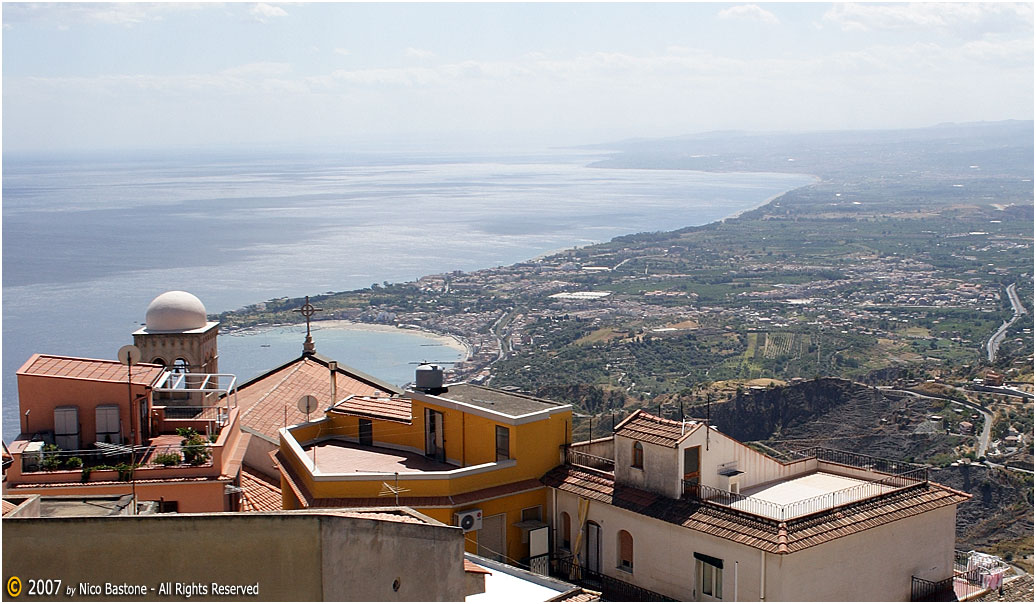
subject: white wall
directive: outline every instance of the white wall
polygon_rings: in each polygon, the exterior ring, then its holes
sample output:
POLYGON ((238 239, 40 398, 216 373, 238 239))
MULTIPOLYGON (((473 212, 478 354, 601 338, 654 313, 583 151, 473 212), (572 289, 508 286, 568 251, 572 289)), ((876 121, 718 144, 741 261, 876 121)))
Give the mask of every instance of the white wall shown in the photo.
MULTIPOLYGON (((940 580, 952 576, 955 506, 947 506, 936 510, 856 533, 787 555, 766 554, 766 601, 909 601, 911 575, 931 580, 940 580)), ((695 582, 695 552, 723 559, 723 600, 734 601, 737 574, 737 600, 760 600, 763 555, 759 550, 727 540, 698 532, 596 501, 591 501, 588 518, 601 526, 601 572, 616 578, 679 600, 690 601, 698 598, 695 582), (620 530, 627 530, 634 538, 633 573, 617 569, 617 535, 620 530)), ((573 544, 578 533, 578 496, 557 490, 557 511, 567 511, 572 518, 573 544)), ((585 535, 580 559, 585 563, 585 535)))
POLYGON ((816 466, 816 459, 810 459, 785 465, 770 457, 760 453, 732 438, 715 430, 707 431, 703 425, 678 445, 679 475, 683 476, 683 449, 695 446, 701 446, 701 484, 718 489, 728 490, 729 478, 717 474, 719 467, 729 462, 736 462, 737 469, 745 473, 737 477, 742 491, 753 486, 786 478, 814 470, 816 466))
POLYGON ((676 449, 664 446, 641 441, 644 451, 643 468, 632 468, 632 450, 634 439, 615 436, 615 476, 617 483, 632 486, 672 498, 679 498, 682 488, 679 483, 680 467, 676 449))
POLYGON ((910 601, 911 576, 936 581, 952 577, 955 539, 955 506, 946 506, 939 509, 863 531, 810 548, 785 557, 771 569, 775 578, 785 574, 785 580, 773 580, 774 592, 766 594, 770 600, 793 601, 910 601))

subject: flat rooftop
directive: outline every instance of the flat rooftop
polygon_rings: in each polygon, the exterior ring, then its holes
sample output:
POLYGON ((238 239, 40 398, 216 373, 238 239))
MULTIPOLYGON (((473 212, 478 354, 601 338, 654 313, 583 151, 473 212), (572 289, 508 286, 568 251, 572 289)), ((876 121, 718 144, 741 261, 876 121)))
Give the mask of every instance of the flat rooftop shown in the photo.
POLYGON ((732 508, 777 519, 788 519, 863 500, 897 490, 899 487, 823 472, 816 472, 809 474, 744 490, 740 494, 748 498, 731 504, 732 508))
POLYGON ((367 473, 371 472, 388 473, 407 473, 444 471, 457 470, 456 466, 431 460, 417 453, 381 447, 367 446, 340 440, 330 440, 303 448, 310 459, 315 461, 315 467, 320 472, 337 474, 346 473, 367 473))
POLYGON ((784 505, 810 498, 831 493, 859 485, 866 484, 867 481, 823 472, 822 471, 773 484, 765 485, 759 488, 743 490, 741 494, 780 505, 784 505))
POLYGON ((532 396, 464 383, 448 385, 448 390, 435 396, 447 399, 514 417, 550 410, 554 410, 565 405, 532 396))
POLYGON ((127 495, 117 496, 95 496, 91 497, 67 496, 54 496, 40 497, 40 517, 46 518, 63 517, 87 517, 127 515, 132 502, 132 497, 128 494, 131 489, 127 488, 127 495))

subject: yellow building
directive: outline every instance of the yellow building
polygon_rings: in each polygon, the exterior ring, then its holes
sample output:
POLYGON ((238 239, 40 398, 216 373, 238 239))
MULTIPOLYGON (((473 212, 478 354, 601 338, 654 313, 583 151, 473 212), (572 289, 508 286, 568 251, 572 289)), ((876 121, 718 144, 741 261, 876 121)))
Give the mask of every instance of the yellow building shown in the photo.
POLYGON ((524 395, 468 384, 456 384, 382 396, 348 395, 324 411, 320 419, 280 429, 280 448, 276 457, 281 474, 284 509, 407 505, 437 520, 464 528, 467 552, 511 563, 546 553, 548 492, 539 478, 561 463, 561 450, 571 437, 571 407, 524 395))

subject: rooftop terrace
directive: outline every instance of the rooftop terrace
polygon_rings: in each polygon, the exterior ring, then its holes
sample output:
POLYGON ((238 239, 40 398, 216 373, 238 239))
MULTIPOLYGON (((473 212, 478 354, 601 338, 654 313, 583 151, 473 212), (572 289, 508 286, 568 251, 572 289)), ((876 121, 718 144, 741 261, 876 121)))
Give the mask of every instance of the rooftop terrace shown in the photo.
POLYGON ((435 461, 417 453, 401 450, 372 446, 367 446, 336 439, 321 442, 303 447, 306 454, 314 463, 318 472, 327 474, 358 473, 407 473, 448 471, 458 469, 452 465, 435 461))

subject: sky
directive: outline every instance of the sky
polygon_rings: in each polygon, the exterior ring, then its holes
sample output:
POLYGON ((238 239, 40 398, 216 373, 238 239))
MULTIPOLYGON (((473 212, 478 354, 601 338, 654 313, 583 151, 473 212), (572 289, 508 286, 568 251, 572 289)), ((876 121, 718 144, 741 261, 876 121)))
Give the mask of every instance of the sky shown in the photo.
POLYGON ((940 123, 1034 118, 1033 4, 879 3, 454 3, 190 3, 38 4, 4 2, 2 9, 2 116, 4 153, 128 149, 256 147, 311 148, 437 148, 506 149, 589 144, 638 137, 664 137, 716 130, 795 131, 924 127, 940 123))

